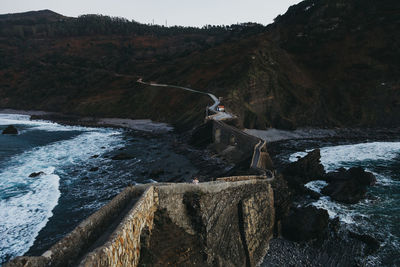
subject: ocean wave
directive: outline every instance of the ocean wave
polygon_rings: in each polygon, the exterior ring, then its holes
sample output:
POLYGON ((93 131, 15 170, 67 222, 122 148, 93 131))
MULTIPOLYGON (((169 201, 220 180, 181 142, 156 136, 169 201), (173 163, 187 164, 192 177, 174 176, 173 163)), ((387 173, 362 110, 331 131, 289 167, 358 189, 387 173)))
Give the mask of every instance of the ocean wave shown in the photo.
POLYGON ((329 184, 325 181, 319 180, 315 180, 317 181, 312 181, 304 185, 307 188, 318 193, 321 193, 322 188, 328 185, 329 184))
POLYGON ((59 185, 59 176, 53 173, 54 168, 43 169, 47 174, 43 175, 39 178, 29 181, 27 185, 28 191, 21 194, 16 193, 15 195, 9 198, 0 200, 0 237, 0 257, 1 263, 11 257, 25 253, 32 245, 38 233, 46 224, 48 220, 52 215, 52 210, 56 205, 60 196, 59 185))
MULTIPOLYGON (((400 142, 373 142, 371 143, 365 143, 349 145, 344 145, 324 147, 320 149, 321 153, 321 161, 326 171, 333 171, 341 167, 349 168, 355 166, 363 166, 368 171, 372 172, 377 178, 377 186, 389 186, 398 185, 399 181, 394 180, 388 175, 377 172, 367 167, 379 165, 383 166, 400 155, 400 142)), ((355 205, 351 206, 332 201, 328 196, 323 196, 317 201, 312 203, 315 207, 326 209, 331 219, 337 217, 343 222, 347 224, 352 224, 359 223, 361 218, 366 217, 361 211, 376 201, 366 199, 355 205)), ((320 193, 322 188, 328 184, 323 181, 311 181, 304 186, 316 192, 320 193)), ((313 149, 305 151, 297 152, 290 155, 289 160, 292 162, 296 161, 299 157, 303 157, 313 149)))
MULTIPOLYGON (((15 256, 24 254, 33 244, 39 232, 46 224, 52 215, 52 211, 57 204, 60 196, 59 186, 62 179, 63 169, 67 166, 84 164, 89 158, 95 154, 108 152, 123 145, 121 132, 108 129, 96 129, 92 131, 87 131, 71 139, 55 142, 45 146, 35 148, 12 157, 1 164, 0 179, 0 262, 3 262, 15 256), (28 176, 34 172, 44 172, 44 174, 32 179, 28 176)), ((44 127, 54 127, 43 122, 44 127)), ((21 124, 26 123, 20 117, 21 124)), ((55 125, 61 128, 66 126, 55 125)))
POLYGON ((60 131, 92 131, 96 128, 83 127, 79 126, 69 126, 61 125, 57 123, 49 121, 41 120, 30 120, 30 115, 8 114, 0 114, 0 126, 9 125, 21 125, 25 127, 19 133, 29 130, 39 130, 51 132, 60 131))
MULTIPOLYGON (((332 171, 340 167, 349 167, 357 163, 369 160, 370 161, 378 161, 376 160, 388 161, 392 160, 400 155, 400 142, 374 142, 370 143, 366 143, 325 147, 320 149, 321 155, 321 162, 327 171, 332 171)), ((297 152, 290 155, 289 160, 292 162, 296 161, 299 157, 303 157, 312 150, 308 150, 305 152, 297 152)))

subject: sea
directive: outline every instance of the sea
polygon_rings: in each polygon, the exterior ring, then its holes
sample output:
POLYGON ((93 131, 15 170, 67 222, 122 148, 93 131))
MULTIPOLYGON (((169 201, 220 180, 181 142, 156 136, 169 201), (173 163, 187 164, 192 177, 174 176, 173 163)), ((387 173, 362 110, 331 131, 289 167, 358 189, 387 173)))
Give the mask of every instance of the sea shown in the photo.
MULTIPOLYGON (((171 146, 171 140, 157 135, 111 128, 95 128, 61 125, 53 122, 30 120, 30 115, 0 114, 0 131, 9 125, 15 125, 19 131, 18 135, 0 135, 0 265, 17 256, 26 255, 40 255, 74 228, 83 220, 108 202, 128 185, 166 181, 172 177, 177 180, 190 180, 198 171, 185 156, 175 153, 171 146), (120 153, 132 155, 132 159, 117 161, 111 158, 120 153), (39 177, 28 177, 35 172, 44 172, 39 177)), ((306 205, 313 205, 327 210, 331 218, 339 218, 342 224, 350 230, 371 235, 381 241, 381 248, 367 258, 367 266, 400 266, 400 137, 399 140, 347 141, 290 140, 282 142, 277 157, 286 162, 294 161, 316 147, 321 149, 321 161, 327 171, 332 171, 340 167, 349 168, 359 165, 377 176, 377 184, 369 188, 367 198, 355 205, 341 204, 323 196, 317 201, 311 201, 306 205)), ((314 181, 305 185, 318 193, 327 184, 323 181, 314 181)), ((169 136, 168 132, 161 136, 169 136)))
MULTIPOLYGON (((279 156, 284 160, 293 162, 315 148, 320 148, 321 154, 321 162, 327 172, 340 168, 363 167, 367 171, 371 172, 377 177, 377 184, 368 189, 367 198, 356 204, 342 204, 332 200, 328 196, 323 196, 318 200, 312 200, 305 205, 312 205, 327 210, 331 219, 338 218, 345 227, 352 231, 373 236, 382 243, 378 252, 368 256, 365 262, 366 266, 400 266, 400 141, 373 141, 367 142, 345 142, 345 144, 337 144, 330 142, 318 144, 314 141, 292 141, 292 148, 279 156), (301 150, 293 152, 296 147, 301 150)), ((305 185, 312 190, 318 192, 328 183, 322 181, 313 181, 305 185)), ((290 143, 284 146, 289 147, 290 143)))
POLYGON ((189 180, 199 171, 183 156, 175 153, 168 138, 171 133, 163 133, 163 138, 156 134, 108 128, 95 128, 61 125, 53 122, 30 120, 30 115, 0 114, 0 132, 9 125, 14 125, 19 131, 18 135, 0 135, 0 266, 14 257, 24 255, 40 255, 74 228, 83 220, 108 202, 128 185, 160 182, 171 178, 189 180), (128 160, 112 160, 112 156, 124 153, 133 156, 128 160), (39 177, 28 177, 35 172, 44 172, 39 177))

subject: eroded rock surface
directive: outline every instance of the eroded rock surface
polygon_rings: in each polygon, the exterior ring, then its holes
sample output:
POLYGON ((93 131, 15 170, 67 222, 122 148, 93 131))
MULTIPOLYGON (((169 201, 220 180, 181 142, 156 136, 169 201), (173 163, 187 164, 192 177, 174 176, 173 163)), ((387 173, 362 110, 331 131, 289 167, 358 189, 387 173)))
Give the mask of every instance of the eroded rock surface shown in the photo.
POLYGON ((295 162, 289 164, 283 171, 284 176, 287 181, 290 188, 296 194, 302 194, 307 193, 304 185, 310 181, 322 179, 325 175, 325 171, 323 166, 320 161, 321 156, 319 149, 315 149, 309 153, 304 157, 299 159, 295 162))
POLYGON ((335 172, 328 173, 325 179, 329 184, 322 189, 322 193, 328 195, 333 199, 337 201, 345 203, 354 204, 358 202, 365 197, 367 191, 367 187, 375 184, 376 180, 375 176, 371 172, 366 172, 363 168, 359 167, 354 167, 347 170, 343 168, 339 169, 335 172))
POLYGON ((290 215, 283 221, 282 230, 283 236, 289 240, 298 241, 307 241, 313 239, 321 238, 325 232, 328 226, 329 220, 329 216, 326 210, 317 208, 312 206, 308 206, 308 207, 296 209, 292 211, 290 215))

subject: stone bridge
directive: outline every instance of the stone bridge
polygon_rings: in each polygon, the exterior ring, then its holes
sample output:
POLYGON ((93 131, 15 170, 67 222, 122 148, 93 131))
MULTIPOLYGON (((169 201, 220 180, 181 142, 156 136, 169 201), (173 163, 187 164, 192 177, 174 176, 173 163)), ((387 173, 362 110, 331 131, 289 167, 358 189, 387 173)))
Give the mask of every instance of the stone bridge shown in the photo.
POLYGON ((40 256, 34 257, 18 257, 5 265, 5 267, 70 266, 92 267, 97 266, 255 266, 262 261, 269 247, 269 241, 272 237, 275 219, 274 194, 271 185, 274 175, 267 176, 265 171, 272 170, 272 162, 267 151, 265 142, 219 120, 209 120, 204 126, 206 138, 212 141, 214 149, 225 158, 234 163, 244 163, 252 169, 257 171, 260 175, 218 178, 215 182, 196 184, 162 184, 140 185, 127 188, 109 203, 81 223, 70 233, 40 256))
POLYGON ((269 176, 272 175, 273 165, 267 150, 266 142, 254 136, 250 135, 239 129, 225 123, 225 122, 212 120, 207 123, 212 123, 212 134, 213 148, 222 156, 226 159, 236 164, 244 162, 252 169, 257 171, 261 174, 269 173, 269 176))
POLYGON ((218 181, 198 184, 163 184, 141 185, 127 188, 109 203, 80 224, 71 232, 42 255, 37 257, 18 257, 5 265, 6 267, 27 266, 167 266, 254 266, 262 260, 268 248, 269 241, 273 234, 275 214, 274 207, 274 197, 270 181, 261 176, 219 178, 218 181))

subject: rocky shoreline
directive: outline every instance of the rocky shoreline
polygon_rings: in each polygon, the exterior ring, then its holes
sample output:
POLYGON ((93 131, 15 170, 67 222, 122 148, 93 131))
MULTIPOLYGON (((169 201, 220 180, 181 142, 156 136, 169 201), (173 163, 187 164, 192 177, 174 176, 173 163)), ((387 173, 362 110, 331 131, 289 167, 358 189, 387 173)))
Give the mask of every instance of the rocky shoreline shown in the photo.
MULTIPOLYGON (((189 159, 200 172, 196 175, 201 182, 210 181, 214 180, 218 177, 228 176, 233 173, 234 166, 230 163, 225 161, 217 156, 217 154, 209 150, 196 148, 188 144, 191 134, 190 132, 179 133, 175 132, 173 127, 165 123, 154 122, 147 119, 142 119, 138 120, 118 118, 106 118, 84 117, 59 113, 42 111, 32 111, 7 109, 5 110, 0 110, 0 113, 13 114, 30 115, 32 120, 42 120, 55 122, 64 125, 89 127, 114 128, 124 129, 128 131, 133 131, 135 135, 144 137, 161 139, 170 144, 174 152, 184 156, 189 159)), ((187 182, 190 180, 177 177, 172 177, 171 179, 163 180, 159 182, 187 182)), ((123 151, 113 157, 125 157, 123 151)), ((156 170, 150 170, 149 173, 158 171, 156 170)), ((126 158, 130 155, 125 155, 126 158)), ((157 170, 160 172, 163 170, 157 170)))
MULTIPOLYGON (((327 213, 316 209, 308 211, 293 209, 289 212, 292 200, 299 203, 302 198, 319 198, 315 194, 305 189, 303 185, 313 177, 314 179, 324 177, 325 173, 319 162, 319 153, 313 152, 309 157, 306 164, 292 164, 291 167, 281 161, 276 160, 276 166, 285 176, 284 180, 288 181, 293 199, 284 198, 285 190, 278 182, 274 187, 281 187, 281 196, 275 196, 278 205, 282 205, 277 209, 278 223, 275 238, 271 241, 269 250, 261 266, 278 266, 285 265, 308 266, 366 265, 366 256, 379 247, 379 242, 373 238, 362 233, 351 233, 337 221, 328 219, 327 213), (313 225, 311 230, 317 233, 298 240, 292 240, 285 232, 289 226, 285 224, 285 218, 289 213, 291 220, 298 221, 299 217, 307 215, 304 222, 305 225, 316 215, 317 225, 313 225), (298 181, 298 176, 309 180, 298 181)), ((95 127, 110 127, 123 128, 134 131, 144 136, 155 136, 171 143, 174 151, 188 158, 199 170, 198 176, 200 181, 209 181, 218 177, 231 175, 235 174, 235 166, 218 158, 217 154, 207 149, 198 149, 189 145, 190 133, 177 134, 172 132, 172 128, 164 124, 157 130, 158 123, 141 120, 139 124, 135 120, 117 119, 102 119, 74 117, 50 113, 31 113, 34 119, 51 120, 62 124, 95 127)), ((342 137, 334 136, 322 138, 309 136, 308 142, 335 142, 339 140, 350 143, 363 138, 357 131, 346 130, 346 135, 342 137)), ((378 140, 389 138, 396 139, 397 130, 390 131, 380 131, 378 135, 369 135, 369 141, 374 138, 378 140)), ((289 145, 297 140, 285 140, 270 144, 268 148, 275 163, 278 153, 274 153, 277 149, 276 144, 281 144, 285 142, 289 145)), ((177 177, 166 180, 159 180, 163 182, 190 182, 186 179, 177 177)), ((336 175, 346 176, 346 172, 340 169, 336 175)), ((334 179, 335 175, 331 174, 330 179, 334 179)), ((373 184, 372 179, 367 184, 373 184)))
POLYGON ((346 203, 355 203, 365 198, 366 186, 374 185, 375 177, 370 173, 366 172, 360 168, 354 168, 326 173, 320 162, 320 153, 318 148, 297 161, 286 166, 281 172, 288 184, 288 191, 290 195, 286 205, 276 208, 283 214, 280 231, 270 243, 270 248, 261 266, 280 266, 284 265, 307 266, 363 266, 367 264, 367 257, 380 248, 380 242, 370 235, 363 233, 355 233, 350 231, 340 223, 338 218, 330 219, 326 210, 317 208, 304 203, 308 203, 307 199, 318 199, 321 195, 307 189, 304 185, 313 180, 325 180, 329 182, 322 192, 338 201, 346 203), (333 191, 337 195, 332 195, 333 191))
MULTIPOLYGON (((276 168, 281 172, 288 174, 298 174, 303 170, 309 171, 301 178, 310 180, 288 179, 292 184, 292 191, 298 191, 292 194, 292 200, 295 207, 307 206, 311 202, 321 197, 321 193, 330 196, 333 200, 345 203, 356 203, 361 199, 365 197, 366 187, 374 184, 376 180, 370 173, 366 173, 360 168, 342 169, 326 174, 319 164, 320 155, 317 151, 311 152, 306 169, 288 162, 289 154, 308 149, 336 145, 347 145, 359 143, 386 141, 399 141, 400 131, 396 129, 367 129, 361 134, 360 130, 343 129, 334 131, 345 133, 341 136, 337 135, 328 137, 300 138, 288 140, 281 140, 269 143, 268 150, 274 162, 276 168), (327 181, 327 185, 319 194, 303 186, 305 183, 311 181, 312 177, 327 181)), ((383 241, 376 237, 378 233, 368 232, 359 232, 351 227, 347 227, 337 220, 329 220, 328 226, 321 238, 315 238, 311 240, 297 242, 286 239, 278 234, 270 243, 270 248, 261 266, 280 266, 284 265, 305 266, 375 266, 375 254, 380 247, 383 241)))

